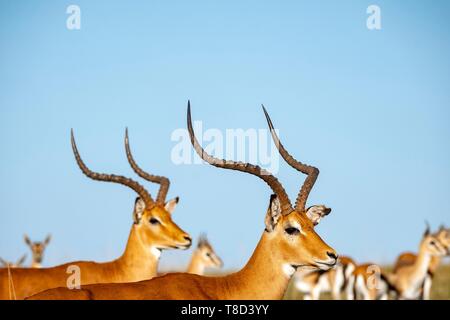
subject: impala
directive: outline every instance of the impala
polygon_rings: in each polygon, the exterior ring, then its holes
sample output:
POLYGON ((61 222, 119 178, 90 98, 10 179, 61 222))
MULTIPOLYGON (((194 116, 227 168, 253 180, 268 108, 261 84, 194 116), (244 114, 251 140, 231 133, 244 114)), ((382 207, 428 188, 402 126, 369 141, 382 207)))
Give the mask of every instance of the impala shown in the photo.
POLYGON ((133 215, 133 223, 125 250, 121 257, 111 262, 101 263, 82 261, 72 262, 52 268, 34 269, 13 269, 9 275, 5 270, 0 270, 0 299, 24 298, 50 288, 66 286, 68 277, 67 271, 69 266, 77 266, 80 271, 80 284, 131 282, 153 278, 156 274, 161 250, 173 248, 188 249, 192 243, 189 235, 176 225, 171 216, 178 202, 178 198, 164 202, 169 188, 169 180, 164 177, 150 175, 139 168, 132 157, 128 142, 128 134, 125 135, 125 144, 128 159, 133 170, 140 176, 150 181, 159 183, 160 187, 158 195, 155 201, 144 187, 134 180, 121 176, 109 174, 102 174, 91 171, 83 162, 76 147, 73 130, 71 136, 72 147, 78 166, 85 175, 93 180, 117 183, 128 187, 135 191, 139 196, 136 200, 133 215), (12 291, 10 283, 14 284, 12 291))
MULTIPOLYGON (((429 264, 426 276, 422 284, 421 293, 422 294, 418 297, 429 301, 432 282, 435 273, 441 262, 442 256, 440 255, 432 255, 429 264)), ((405 267, 414 265, 418 259, 418 255, 410 252, 407 252, 402 254, 398 257, 394 267, 394 273, 396 273, 400 270, 405 267)), ((450 230, 441 225, 439 230, 433 235, 446 251, 446 256, 450 255, 450 230)))
POLYGON ((1 258, 0 259, 0 263, 2 267, 7 268, 17 268, 22 267, 26 259, 27 255, 25 253, 18 261, 14 263, 15 262, 9 262, 1 258))
POLYGON ((307 175, 306 179, 298 194, 294 208, 292 205, 285 190, 279 180, 266 170, 252 164, 214 158, 201 147, 194 134, 191 121, 190 104, 188 101, 187 123, 192 145, 200 157, 210 164, 219 168, 235 170, 254 175, 266 182, 274 193, 271 197, 265 218, 265 229, 248 263, 238 272, 222 277, 208 277, 184 273, 175 273, 136 283, 91 285, 83 286, 81 290, 71 290, 64 288, 49 290, 31 298, 34 299, 282 299, 292 276, 299 267, 327 270, 335 265, 338 257, 335 251, 325 243, 315 231, 314 227, 320 219, 320 215, 305 208, 308 196, 317 178, 319 172, 317 168, 303 164, 292 157, 279 141, 269 117, 266 115, 275 143, 281 155, 289 165, 307 175))
POLYGON ((359 300, 387 300, 389 296, 389 292, 393 290, 391 285, 387 278, 381 270, 381 269, 377 264, 365 263, 367 264, 358 265, 353 272, 350 279, 349 284, 353 289, 354 293, 354 299, 359 300))
POLYGON ((27 245, 28 245, 32 252, 32 257, 31 268, 40 268, 42 267, 42 263, 44 252, 49 243, 51 239, 51 235, 47 235, 47 236, 43 242, 37 241, 35 242, 31 241, 27 235, 24 235, 24 240, 27 245))
POLYGON ((201 235, 199 239, 197 247, 193 254, 187 270, 188 273, 203 275, 206 268, 220 268, 223 266, 223 262, 217 254, 208 240, 205 235, 201 235))
POLYGON ((294 283, 297 290, 304 294, 304 300, 318 300, 321 293, 331 292, 332 297, 335 301, 341 299, 343 292, 348 300, 353 299, 353 288, 347 285, 354 270, 356 265, 352 258, 340 256, 336 265, 336 267, 327 271, 318 270, 314 271, 299 271, 295 274, 294 283))
POLYGON ((419 251, 416 258, 413 263, 397 267, 389 279, 395 288, 400 299, 418 299, 422 297, 423 285, 428 275, 428 273, 433 257, 441 257, 447 254, 447 250, 443 244, 439 240, 435 234, 431 234, 428 226, 419 245, 419 251))

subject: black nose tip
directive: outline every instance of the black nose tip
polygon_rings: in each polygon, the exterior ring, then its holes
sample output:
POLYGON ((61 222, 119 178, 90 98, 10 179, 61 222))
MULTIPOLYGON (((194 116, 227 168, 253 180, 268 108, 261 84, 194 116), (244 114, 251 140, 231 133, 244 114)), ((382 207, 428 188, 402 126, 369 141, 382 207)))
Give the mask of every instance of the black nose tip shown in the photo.
POLYGON ((188 236, 184 236, 184 239, 190 242, 191 243, 192 242, 192 238, 188 236))
POLYGON ((331 258, 332 258, 336 260, 338 259, 338 256, 333 252, 327 252, 327 255, 331 258))

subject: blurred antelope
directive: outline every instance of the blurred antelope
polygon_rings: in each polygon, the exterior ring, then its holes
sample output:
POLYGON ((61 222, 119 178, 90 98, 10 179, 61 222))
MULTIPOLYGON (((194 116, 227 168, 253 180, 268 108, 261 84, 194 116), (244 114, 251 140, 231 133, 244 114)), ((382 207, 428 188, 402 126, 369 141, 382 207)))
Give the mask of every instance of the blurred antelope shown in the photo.
POLYGON ((187 272, 193 274, 203 275, 206 268, 221 268, 223 265, 223 263, 219 256, 215 252, 215 251, 209 242, 205 235, 201 235, 198 242, 198 245, 192 256, 187 272))
POLYGON ((334 300, 340 300, 344 293, 347 300, 353 300, 353 288, 348 285, 351 276, 356 266, 355 262, 350 257, 340 256, 336 265, 335 268, 325 271, 320 270, 316 271, 298 271, 295 276, 294 279, 295 288, 299 291, 304 294, 304 300, 317 300, 320 298, 320 294, 330 292, 334 300))
POLYGON ((389 298, 389 294, 393 289, 384 273, 381 271, 381 267, 375 264, 367 263, 366 264, 358 265, 353 272, 350 278, 349 282, 349 286, 353 288, 354 294, 354 299, 359 300, 386 300, 389 298))
POLYGON ((306 179, 298 194, 294 207, 281 183, 271 173, 252 164, 214 158, 201 147, 194 134, 191 119, 190 106, 188 102, 187 122, 192 144, 199 156, 208 163, 219 168, 235 170, 254 175, 267 183, 274 193, 271 197, 265 218, 265 228, 258 244, 246 266, 238 272, 222 277, 208 277, 184 273, 175 273, 137 283, 119 284, 107 284, 83 286, 81 290, 70 291, 64 288, 49 290, 31 298, 34 299, 222 299, 282 299, 292 276, 299 267, 327 270, 334 266, 338 258, 336 252, 321 239, 314 229, 320 218, 315 212, 305 208, 308 196, 317 178, 319 172, 317 168, 303 164, 292 157, 279 141, 269 117, 266 112, 267 120, 277 147, 281 155, 290 166, 307 175, 306 179))
POLYGON ((43 242, 32 242, 27 235, 24 235, 24 240, 27 245, 28 245, 32 252, 32 257, 31 268, 41 268, 42 266, 42 262, 44 254, 44 252, 49 243, 51 239, 51 235, 47 235, 47 236, 43 242))
POLYGON ((111 262, 101 263, 82 261, 71 262, 57 267, 37 269, 14 269, 9 276, 4 270, 0 271, 0 299, 21 299, 50 288, 66 286, 69 275, 68 268, 74 266, 79 268, 80 284, 131 282, 152 278, 156 275, 159 258, 162 249, 186 249, 190 247, 192 241, 189 235, 174 223, 171 216, 178 202, 178 198, 165 202, 170 183, 167 178, 148 174, 138 167, 133 158, 129 147, 127 131, 125 137, 125 144, 127 156, 131 166, 138 175, 147 180, 160 184, 160 188, 156 200, 153 199, 146 189, 134 180, 121 176, 109 174, 102 174, 91 171, 83 162, 77 149, 72 131, 71 137, 72 147, 78 166, 85 175, 93 180, 117 183, 128 187, 135 191, 139 196, 136 200, 133 215, 133 221, 125 251, 121 257, 111 262), (10 282, 15 290, 11 289, 10 282))
POLYGON ((393 272, 397 277, 398 286, 404 289, 403 298, 410 299, 422 299, 429 300, 433 277, 444 255, 450 255, 450 230, 442 226, 435 234, 429 235, 429 226, 427 226, 427 230, 423 239, 419 250, 419 254, 415 254, 409 252, 401 254, 396 261, 393 272), (423 269, 428 262, 428 267, 425 272, 423 269), (419 269, 421 264, 422 271, 419 269), (411 270, 415 271, 412 275, 411 270), (409 281, 410 286, 406 285, 409 281), (409 276, 404 275, 409 273, 409 276))
POLYGON ((17 268, 22 267, 26 259, 27 255, 25 254, 18 260, 15 263, 6 261, 4 259, 0 258, 0 264, 5 268, 17 268))

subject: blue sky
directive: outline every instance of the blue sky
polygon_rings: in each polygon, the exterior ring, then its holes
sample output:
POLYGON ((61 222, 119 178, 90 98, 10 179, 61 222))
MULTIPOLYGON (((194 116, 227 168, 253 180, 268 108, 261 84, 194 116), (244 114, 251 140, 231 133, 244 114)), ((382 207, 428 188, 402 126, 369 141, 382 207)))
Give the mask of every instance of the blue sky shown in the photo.
MULTIPOLYGON (((449 1, 286 1, 282 4, 271 1, 0 1, 0 198, 0 256, 13 261, 27 251, 21 236, 27 232, 32 239, 43 239, 49 231, 53 236, 44 265, 51 265, 77 259, 105 261, 121 255, 132 222, 131 214, 135 196, 131 190, 117 185, 94 182, 84 177, 75 164, 70 146, 69 133, 73 126, 81 154, 92 170, 134 176, 127 163, 123 146, 124 129, 127 125, 136 159, 147 170, 170 177, 172 184, 168 197, 182 197, 173 218, 194 237, 205 230, 228 268, 240 268, 249 257, 263 230, 264 215, 271 191, 258 178, 202 165, 176 165, 171 162, 170 153, 175 144, 169 137, 174 130, 185 127, 187 99, 191 99, 194 119, 203 121, 204 128, 267 128, 260 103, 267 107, 286 147, 299 159, 319 167, 321 172, 308 204, 325 203, 334 210, 316 229, 339 253, 351 255, 358 261, 390 262, 400 251, 416 249, 427 219, 435 228, 441 223, 449 223, 450 191, 450 87, 449 1), (381 6, 382 30, 372 32, 366 28, 366 9, 371 3, 381 6), (68 31, 66 9, 72 3, 81 7, 81 30, 68 31)), ((278 176, 293 199, 304 177, 282 163, 278 176)), ((186 265, 191 251, 163 252, 162 266, 186 265)), ((155 194, 157 187, 145 184, 155 194)))

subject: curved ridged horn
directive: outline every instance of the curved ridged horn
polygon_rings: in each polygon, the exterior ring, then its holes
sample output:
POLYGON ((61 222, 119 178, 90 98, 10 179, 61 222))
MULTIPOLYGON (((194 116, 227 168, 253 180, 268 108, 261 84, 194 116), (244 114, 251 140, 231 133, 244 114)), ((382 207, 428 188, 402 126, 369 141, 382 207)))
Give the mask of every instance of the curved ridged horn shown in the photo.
POLYGON ((263 104, 262 107, 265 115, 275 144, 280 154, 287 163, 292 167, 301 172, 307 176, 300 190, 296 199, 295 208, 298 211, 304 211, 306 207, 306 202, 310 193, 319 174, 319 170, 312 166, 306 165, 298 161, 291 156, 281 143, 279 138, 276 133, 272 122, 263 104))
POLYGON ((170 183, 169 179, 166 177, 154 175, 148 173, 143 170, 138 166, 133 157, 131 151, 129 144, 128 132, 128 128, 126 128, 125 135, 125 145, 127 158, 130 165, 136 174, 145 179, 151 182, 160 184, 160 188, 156 199, 156 203, 164 205, 167 194, 169 189, 170 183))
POLYGON ((137 182, 131 179, 125 177, 112 174, 103 174, 94 172, 89 169, 84 163, 79 154, 75 141, 73 129, 71 131, 71 140, 73 152, 75 156, 78 165, 82 172, 88 177, 94 180, 98 181, 111 182, 121 184, 127 186, 135 191, 142 199, 145 203, 147 208, 149 208, 154 205, 154 202, 147 190, 137 182))
POLYGON ((287 194, 283 187, 276 177, 275 177, 269 172, 256 165, 253 165, 248 163, 238 162, 230 160, 226 160, 215 158, 210 155, 201 147, 196 138, 193 130, 191 116, 190 105, 190 101, 188 101, 187 116, 187 124, 192 145, 197 153, 203 160, 216 167, 221 168, 235 170, 255 175, 267 183, 273 191, 278 197, 280 201, 282 212, 285 215, 293 211, 291 203, 287 194))

